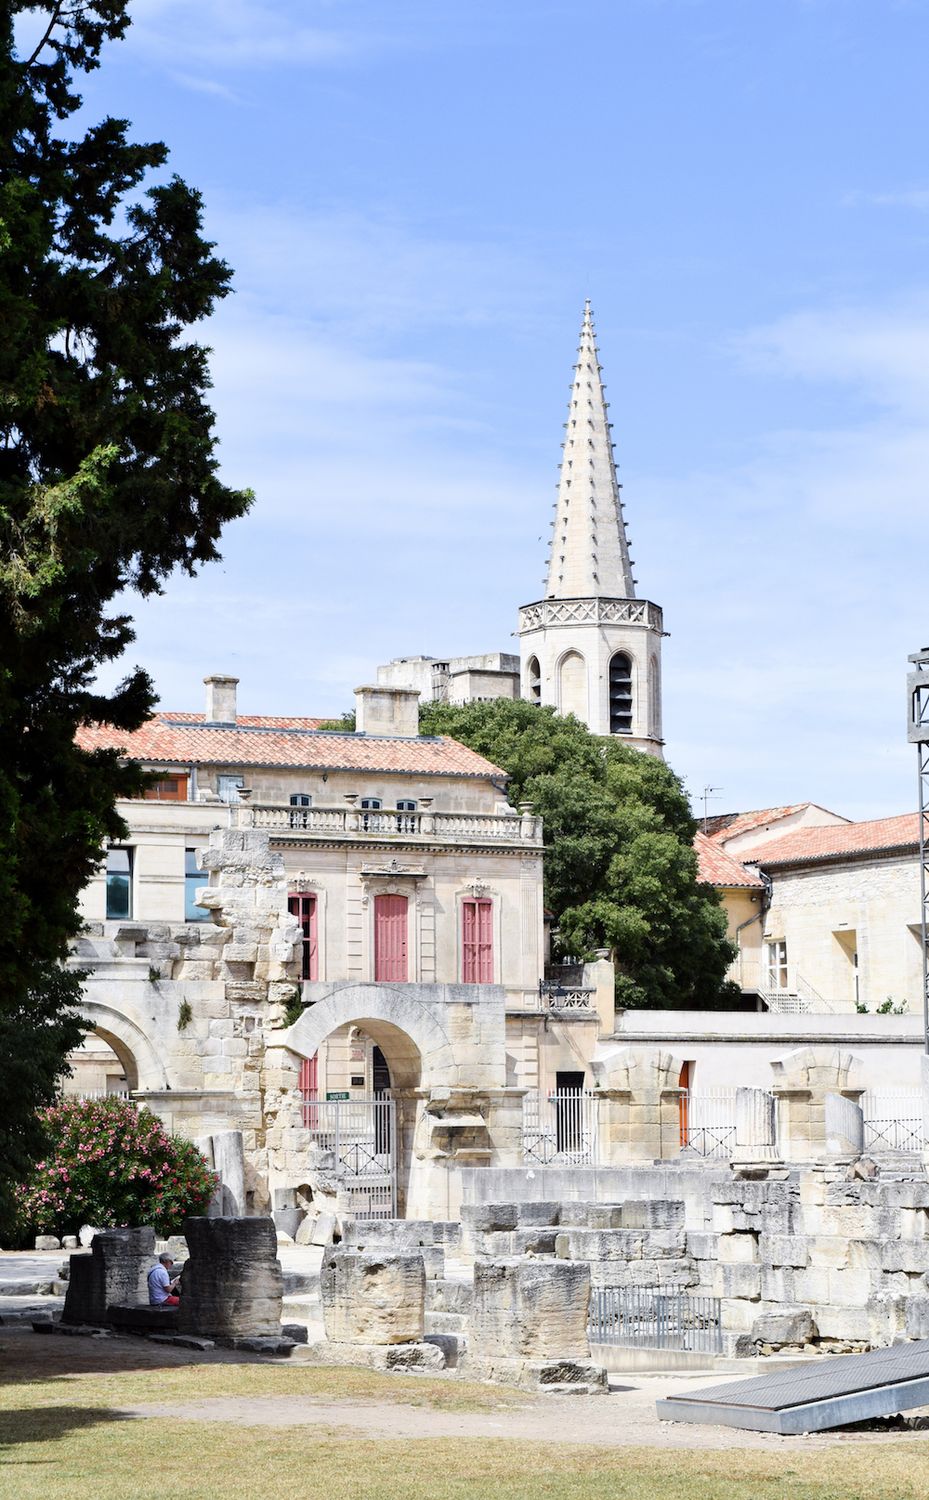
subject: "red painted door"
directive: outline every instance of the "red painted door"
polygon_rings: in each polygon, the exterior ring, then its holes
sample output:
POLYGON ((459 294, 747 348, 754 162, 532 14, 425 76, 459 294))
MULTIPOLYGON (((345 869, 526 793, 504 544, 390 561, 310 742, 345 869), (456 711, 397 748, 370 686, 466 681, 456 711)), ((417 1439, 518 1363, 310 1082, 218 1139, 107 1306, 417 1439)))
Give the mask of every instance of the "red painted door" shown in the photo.
POLYGON ((462 908, 462 978, 464 983, 493 983, 493 926, 492 903, 488 898, 463 901, 462 908))
POLYGON ((315 895, 293 894, 288 897, 288 911, 297 918, 302 928, 301 978, 305 980, 316 980, 318 976, 317 935, 317 900, 315 895))
POLYGON ((408 980, 407 937, 408 915, 408 902, 406 897, 397 895, 379 895, 375 897, 374 968, 375 981, 392 982, 404 982, 408 980))

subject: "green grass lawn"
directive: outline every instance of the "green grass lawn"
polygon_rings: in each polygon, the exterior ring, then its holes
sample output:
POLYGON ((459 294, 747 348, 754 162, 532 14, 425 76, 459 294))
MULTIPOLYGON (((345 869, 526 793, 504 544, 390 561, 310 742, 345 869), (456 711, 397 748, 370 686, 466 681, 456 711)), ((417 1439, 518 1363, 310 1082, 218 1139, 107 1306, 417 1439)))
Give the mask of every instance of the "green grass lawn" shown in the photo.
MULTIPOLYGON (((357 1500, 619 1500, 851 1500, 924 1500, 929 1492, 929 1437, 888 1442, 848 1441, 801 1451, 773 1446, 763 1452, 584 1447, 557 1442, 565 1407, 554 1417, 551 1443, 519 1441, 520 1393, 439 1380, 401 1379, 360 1370, 216 1362, 162 1364, 146 1349, 93 1349, 88 1342, 54 1339, 0 1347, 0 1496, 14 1500, 224 1500, 357 1500), (451 1412, 493 1412, 514 1437, 384 1440, 313 1426, 249 1426, 213 1421, 130 1419, 118 1408, 141 1403, 184 1404, 211 1397, 342 1399, 399 1403, 451 1412)), ((621 1397, 604 1403, 603 1421, 622 1421, 621 1397)))

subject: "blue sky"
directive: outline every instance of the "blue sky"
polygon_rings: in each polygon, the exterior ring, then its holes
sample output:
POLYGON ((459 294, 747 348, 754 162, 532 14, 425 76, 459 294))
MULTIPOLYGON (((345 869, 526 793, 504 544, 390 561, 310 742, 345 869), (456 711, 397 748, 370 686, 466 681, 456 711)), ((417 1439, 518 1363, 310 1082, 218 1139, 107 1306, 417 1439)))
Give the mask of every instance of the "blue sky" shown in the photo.
POLYGON ((573 355, 584 296, 593 301, 641 592, 666 609, 666 753, 696 799, 712 784, 711 811, 812 799, 853 816, 877 816, 915 805, 915 766, 904 736, 905 655, 928 641, 929 325, 929 0, 388 0, 136 0, 131 36, 111 49, 85 91, 88 115, 127 114, 140 138, 165 138, 174 168, 205 193, 208 228, 236 270, 236 291, 209 325, 224 475, 257 491, 255 510, 226 533, 223 562, 139 609, 136 658, 152 671, 166 707, 198 708, 206 671, 236 672, 242 711, 330 713, 350 705, 352 688, 391 655, 512 649, 517 605, 538 597, 573 355))

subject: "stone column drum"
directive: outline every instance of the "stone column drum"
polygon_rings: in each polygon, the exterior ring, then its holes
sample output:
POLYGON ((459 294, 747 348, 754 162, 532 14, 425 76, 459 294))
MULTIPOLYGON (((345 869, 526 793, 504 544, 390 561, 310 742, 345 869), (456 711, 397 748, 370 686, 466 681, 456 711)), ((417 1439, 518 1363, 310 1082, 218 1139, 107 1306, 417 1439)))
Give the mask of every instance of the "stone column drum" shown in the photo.
POLYGON ((361 1345, 388 1345, 422 1341, 424 1333, 425 1271, 423 1256, 416 1252, 359 1251, 350 1247, 330 1249, 324 1256, 320 1277, 320 1289, 326 1335, 331 1342, 361 1345))
POLYGON ((178 1325, 181 1330, 223 1340, 256 1337, 280 1337, 283 1278, 277 1255, 276 1231, 272 1218, 198 1217, 184 1221, 184 1232, 190 1254, 184 1270, 178 1325))

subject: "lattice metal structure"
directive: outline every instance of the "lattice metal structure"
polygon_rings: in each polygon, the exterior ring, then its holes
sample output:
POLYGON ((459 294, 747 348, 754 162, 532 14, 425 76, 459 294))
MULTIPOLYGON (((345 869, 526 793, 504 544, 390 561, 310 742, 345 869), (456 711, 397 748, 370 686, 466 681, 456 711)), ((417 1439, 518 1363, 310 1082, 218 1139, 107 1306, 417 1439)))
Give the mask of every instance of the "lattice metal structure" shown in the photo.
POLYGON ((908 740, 916 746, 918 761, 920 845, 919 853, 920 861, 921 934, 923 967, 923 1005, 925 1050, 929 1055, 929 647, 925 647, 908 658, 913 668, 907 676, 908 700, 908 740))

